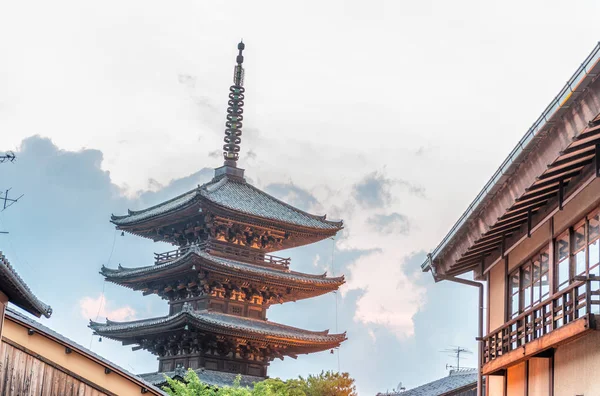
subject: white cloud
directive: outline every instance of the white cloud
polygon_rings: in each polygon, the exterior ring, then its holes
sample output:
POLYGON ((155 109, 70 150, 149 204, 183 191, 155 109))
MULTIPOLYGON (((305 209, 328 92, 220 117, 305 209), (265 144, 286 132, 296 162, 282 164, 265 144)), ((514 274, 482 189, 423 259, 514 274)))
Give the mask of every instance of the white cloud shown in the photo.
POLYGON ((100 294, 97 298, 89 297, 90 296, 84 297, 79 301, 80 311, 81 315, 86 319, 96 320, 100 318, 106 318, 117 321, 134 320, 136 314, 135 310, 129 306, 125 306, 116 308, 109 308, 104 294, 100 294))

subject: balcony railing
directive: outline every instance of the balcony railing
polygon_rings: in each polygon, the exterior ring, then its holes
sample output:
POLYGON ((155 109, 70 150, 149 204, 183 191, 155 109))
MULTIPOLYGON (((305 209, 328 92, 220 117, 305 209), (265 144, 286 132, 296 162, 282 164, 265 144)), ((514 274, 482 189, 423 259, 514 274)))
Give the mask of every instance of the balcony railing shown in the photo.
POLYGON ((290 264, 290 258, 284 258, 276 256, 253 251, 249 249, 235 247, 219 243, 209 243, 204 243, 185 246, 178 249, 161 253, 154 253, 155 257, 155 264, 161 264, 172 261, 184 255, 192 248, 199 248, 217 256, 225 257, 246 262, 250 262, 272 267, 288 269, 290 264))
POLYGON ((591 320, 593 315, 597 315, 600 310, 600 278, 592 278, 578 277, 573 283, 563 290, 556 293, 550 298, 528 310, 506 323, 501 327, 491 332, 483 338, 483 361, 484 365, 515 350, 523 347, 550 333, 578 320, 586 317, 591 320))

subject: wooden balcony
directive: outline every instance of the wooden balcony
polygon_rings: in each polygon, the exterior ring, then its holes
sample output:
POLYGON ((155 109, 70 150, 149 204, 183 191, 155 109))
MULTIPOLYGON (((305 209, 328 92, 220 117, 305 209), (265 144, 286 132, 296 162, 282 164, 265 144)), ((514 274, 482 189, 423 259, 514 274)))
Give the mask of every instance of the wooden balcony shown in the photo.
POLYGON ((184 255, 193 247, 199 248, 213 255, 261 265, 281 269, 288 269, 290 264, 290 258, 284 258, 267 254, 249 249, 240 247, 230 246, 222 243, 212 242, 207 242, 199 244, 180 247, 179 249, 174 250, 161 253, 155 253, 155 265, 166 263, 174 260, 184 255))
POLYGON ((482 375, 493 374, 529 358, 540 355, 544 352, 559 345, 577 338, 595 329, 595 317, 600 311, 600 278, 583 278, 579 277, 569 287, 556 293, 550 298, 528 310, 487 335, 483 338, 482 375))

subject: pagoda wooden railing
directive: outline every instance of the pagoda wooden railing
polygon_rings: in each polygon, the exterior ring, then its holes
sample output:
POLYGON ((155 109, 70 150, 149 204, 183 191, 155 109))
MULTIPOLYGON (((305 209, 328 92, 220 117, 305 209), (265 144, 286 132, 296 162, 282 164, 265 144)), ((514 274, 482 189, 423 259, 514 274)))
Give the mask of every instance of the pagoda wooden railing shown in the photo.
POLYGON ((231 246, 221 243, 215 243, 205 242, 200 244, 184 246, 174 250, 161 253, 154 253, 155 257, 155 264, 162 264, 176 259, 186 254, 191 248, 196 247, 216 255, 236 259, 241 261, 250 262, 277 268, 283 268, 288 269, 290 264, 290 258, 285 258, 254 251, 247 249, 231 246))
POLYGON ((160 264, 174 260, 186 254, 190 249, 194 247, 198 247, 203 248, 207 244, 203 243, 204 244, 197 244, 193 245, 183 246, 177 249, 161 253, 154 253, 155 257, 155 264, 160 264))
POLYGON ((600 309, 600 277, 593 278, 577 277, 575 282, 546 300, 536 305, 483 337, 483 361, 484 365, 514 350, 521 348, 534 341, 579 319, 588 318, 599 313, 600 309))

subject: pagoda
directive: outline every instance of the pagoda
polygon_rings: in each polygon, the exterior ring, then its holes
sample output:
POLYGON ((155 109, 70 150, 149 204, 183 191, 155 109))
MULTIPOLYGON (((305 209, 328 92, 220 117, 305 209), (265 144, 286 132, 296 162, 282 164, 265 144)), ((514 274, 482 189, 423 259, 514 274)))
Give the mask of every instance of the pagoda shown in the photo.
POLYGON ((230 88, 224 144, 224 165, 216 169, 213 180, 186 193, 152 207, 111 218, 117 229, 156 241, 167 242, 175 246, 175 250, 155 255, 153 265, 134 268, 102 268, 100 273, 110 282, 140 291, 145 295, 155 294, 168 301, 169 311, 167 316, 126 322, 117 322, 107 319, 105 324, 91 321, 89 326, 95 334, 133 346, 133 350, 145 349, 158 357, 158 374, 168 374, 186 367, 203 372, 239 374, 245 376, 266 377, 268 364, 275 358, 291 357, 336 348, 346 339, 345 334, 330 334, 326 331, 309 331, 268 321, 266 314, 270 305, 314 297, 337 290, 344 282, 344 278, 302 273, 290 270, 290 259, 274 256, 272 252, 313 243, 333 236, 343 228, 342 223, 304 212, 273 197, 248 183, 244 176, 244 170, 238 167, 242 128, 244 97, 243 43, 239 43, 233 83, 230 88))

